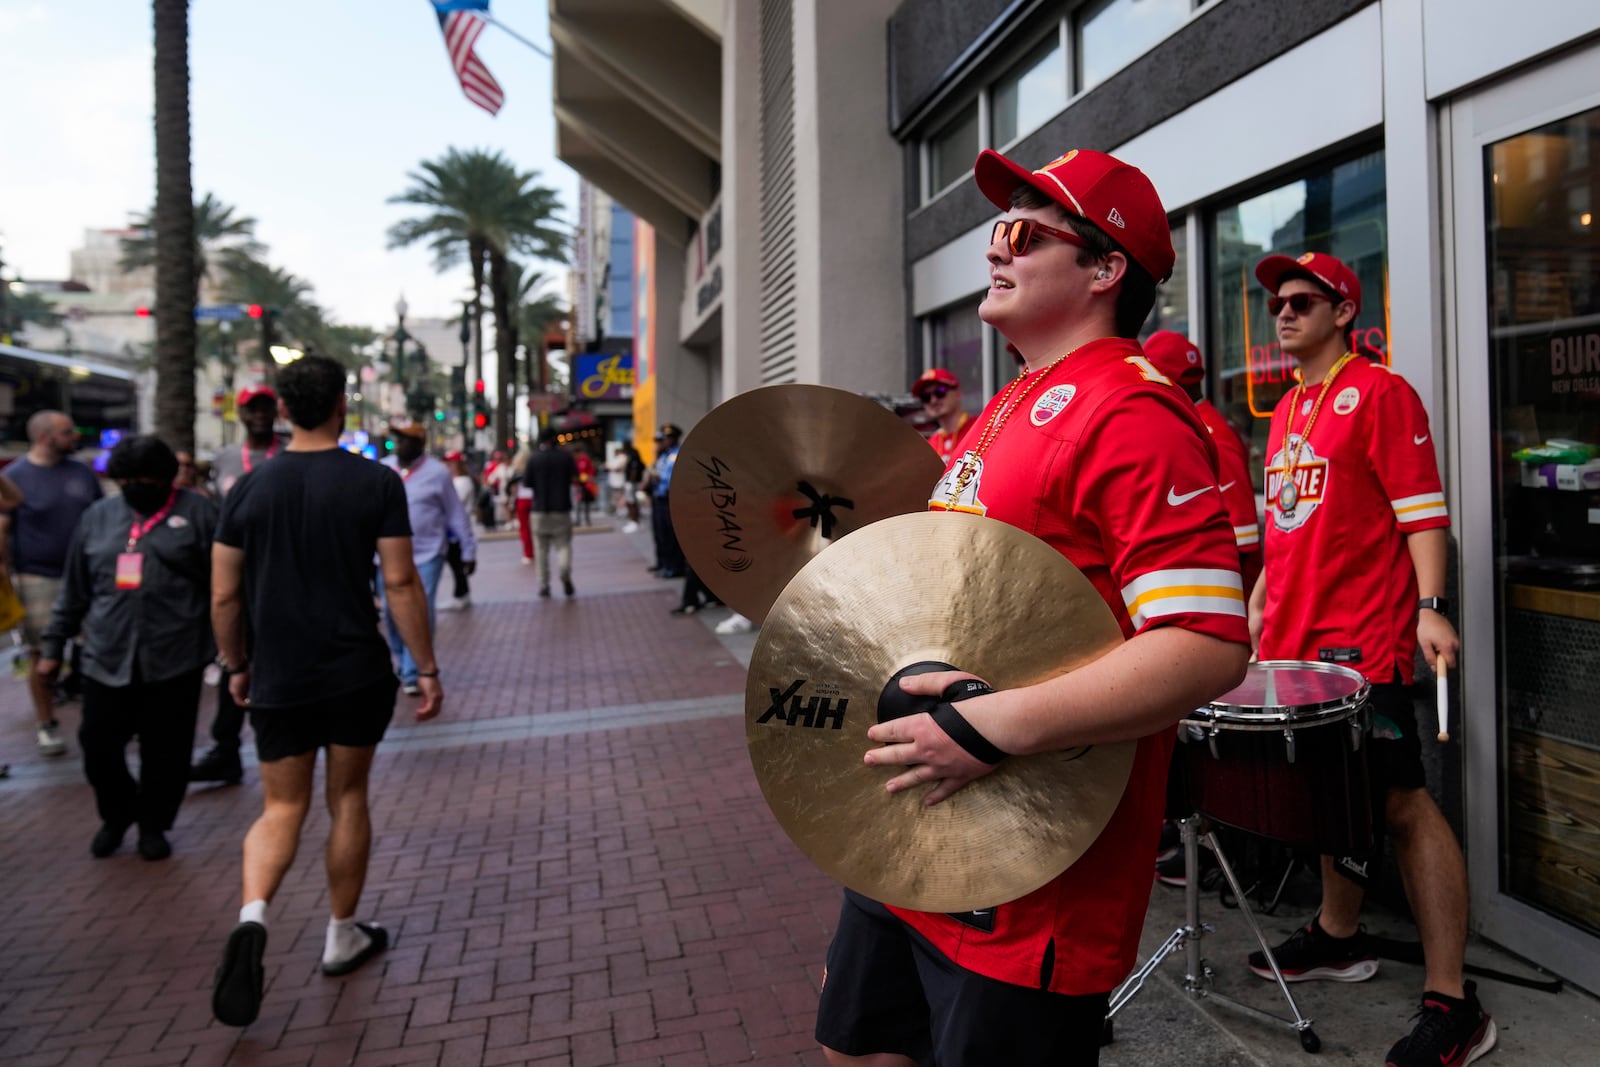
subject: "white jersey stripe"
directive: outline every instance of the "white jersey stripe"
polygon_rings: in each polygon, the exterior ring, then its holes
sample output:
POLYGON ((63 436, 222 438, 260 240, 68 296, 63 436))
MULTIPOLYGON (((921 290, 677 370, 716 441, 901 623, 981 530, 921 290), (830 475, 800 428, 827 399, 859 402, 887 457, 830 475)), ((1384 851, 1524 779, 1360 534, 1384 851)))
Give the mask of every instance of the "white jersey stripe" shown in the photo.
POLYGON ((1251 546, 1260 543, 1260 533, 1258 524, 1250 524, 1243 526, 1235 526, 1234 531, 1237 545, 1241 547, 1251 546))
POLYGON ((1245 605, 1241 597, 1223 597, 1196 595, 1176 595, 1157 597, 1143 601, 1138 610, 1133 613, 1132 620, 1135 630, 1140 629, 1153 620, 1168 616, 1184 614, 1213 614, 1246 618, 1245 605))
POLYGON ((1391 505, 1398 521, 1402 523, 1449 516, 1443 493, 1432 493, 1416 495, 1391 501, 1391 505))
POLYGON ((1242 580, 1238 571, 1204 568, 1185 568, 1147 572, 1126 585, 1121 591, 1125 603, 1131 608, 1134 603, 1149 593, 1173 587, 1192 586, 1215 586, 1231 588, 1242 594, 1242 580))

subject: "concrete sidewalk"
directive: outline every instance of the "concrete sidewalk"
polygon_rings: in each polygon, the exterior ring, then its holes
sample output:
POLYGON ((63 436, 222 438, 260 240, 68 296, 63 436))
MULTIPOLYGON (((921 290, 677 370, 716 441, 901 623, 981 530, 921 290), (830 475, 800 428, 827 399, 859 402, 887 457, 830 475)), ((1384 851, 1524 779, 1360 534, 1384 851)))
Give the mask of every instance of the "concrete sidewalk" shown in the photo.
MULTIPOLYGON (((537 567, 519 567, 515 540, 485 543, 470 610, 440 614, 439 646, 448 706, 436 723, 408 723, 405 698, 373 771, 374 850, 362 912, 393 931, 392 949, 352 977, 328 980, 317 969, 327 911, 319 853, 327 816, 314 808, 301 855, 269 913, 267 993, 259 1021, 240 1032, 210 1019, 209 988, 222 941, 237 917, 239 840, 261 805, 254 765, 241 788, 192 789, 173 831, 174 858, 146 864, 129 847, 106 861, 87 856, 96 821, 73 738, 69 757, 46 763, 34 754, 24 686, 0 683, 0 761, 13 764, 13 778, 0 782, 0 892, 9 904, 0 933, 0 1061, 9 1064, 514 1064, 685 1067, 712 1064, 822 1065, 810 1035, 824 950, 838 909, 838 893, 776 829, 748 767, 742 715, 743 666, 756 635, 714 635, 721 610, 673 618, 679 587, 646 574, 648 540, 607 531, 575 540, 577 597, 537 599, 537 567)), ((1412 1011, 1417 969, 1391 965, 1365 986, 1297 987, 1325 1043, 1321 1057, 1305 1057, 1292 1036, 1185 997, 1178 963, 1169 963, 1125 1013, 1102 1064, 1377 1063, 1412 1011)), ((1483 995, 1502 1026, 1494 1063, 1591 1064, 1600 1038, 1593 1001, 1580 993, 1528 994, 1484 982, 1483 995)), ((1206 947, 1224 982, 1272 1006, 1269 986, 1244 973, 1237 914, 1208 905, 1204 918, 1220 927, 1206 947)), ((1145 941, 1152 948, 1177 921, 1182 893, 1157 888, 1145 941)), ((1301 919, 1298 913, 1265 921, 1279 932, 1301 919)), ((61 718, 70 736, 78 709, 65 706, 61 718)), ((208 689, 200 722, 209 727, 212 695, 208 689)))

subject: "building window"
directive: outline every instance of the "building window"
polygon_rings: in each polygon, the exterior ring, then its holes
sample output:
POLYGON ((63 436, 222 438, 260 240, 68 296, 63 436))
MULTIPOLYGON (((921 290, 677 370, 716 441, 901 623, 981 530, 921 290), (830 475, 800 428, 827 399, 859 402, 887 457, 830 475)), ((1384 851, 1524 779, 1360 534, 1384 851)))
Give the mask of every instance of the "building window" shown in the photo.
POLYGON ((1339 258, 1355 271, 1363 291, 1363 307, 1354 324, 1356 345, 1387 364, 1388 285, 1384 156, 1380 150, 1340 164, 1321 166, 1295 181, 1218 209, 1211 218, 1209 289, 1209 346, 1214 402, 1245 434, 1252 451, 1252 477, 1260 490, 1270 414, 1280 398, 1295 385, 1294 361, 1279 350, 1273 318, 1265 311, 1268 295, 1254 278, 1254 265, 1267 254, 1319 251, 1339 258))
POLYGON ((1187 225, 1181 221, 1171 226, 1171 239, 1176 257, 1171 277, 1157 287, 1154 305, 1139 335, 1141 341, 1158 331, 1170 331, 1189 337, 1190 319, 1188 288, 1188 264, 1187 225))
POLYGON ((955 117, 930 138, 927 145, 927 180, 926 195, 931 198, 971 173, 972 167, 980 149, 980 135, 978 102, 975 98, 955 117))
POLYGON ((978 315, 980 298, 949 307, 928 317, 931 327, 931 350, 924 361, 926 367, 944 367, 952 371, 961 382, 964 408, 976 415, 986 402, 983 369, 983 332, 985 328, 978 315))
POLYGON ((993 86, 992 94, 993 144, 1002 149, 1035 130, 1065 107, 1067 99, 1066 63, 1058 29, 1034 48, 993 86))
POLYGON ((1077 21, 1077 39, 1079 80, 1078 91, 1087 91, 1145 52, 1187 19, 1195 6, 1194 0, 1099 0, 1086 6, 1077 21))

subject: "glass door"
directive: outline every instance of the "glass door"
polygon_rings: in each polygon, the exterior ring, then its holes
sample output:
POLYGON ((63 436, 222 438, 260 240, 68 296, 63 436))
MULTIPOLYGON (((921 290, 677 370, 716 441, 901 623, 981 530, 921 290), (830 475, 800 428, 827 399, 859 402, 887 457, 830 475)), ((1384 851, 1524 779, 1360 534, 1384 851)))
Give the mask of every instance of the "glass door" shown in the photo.
POLYGON ((1463 608, 1468 729, 1469 845, 1474 914, 1484 933, 1592 989, 1600 988, 1600 752, 1600 77, 1592 55, 1571 57, 1452 105, 1458 426, 1463 608))

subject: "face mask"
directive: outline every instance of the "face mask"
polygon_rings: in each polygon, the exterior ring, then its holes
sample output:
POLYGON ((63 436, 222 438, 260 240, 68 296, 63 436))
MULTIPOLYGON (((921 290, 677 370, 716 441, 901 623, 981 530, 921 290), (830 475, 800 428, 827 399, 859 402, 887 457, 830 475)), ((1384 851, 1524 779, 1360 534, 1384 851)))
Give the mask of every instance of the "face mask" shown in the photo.
POLYGON ((172 490, 172 483, 153 483, 129 481, 123 489, 124 498, 132 509, 143 515, 148 516, 159 510, 165 503, 172 490))

